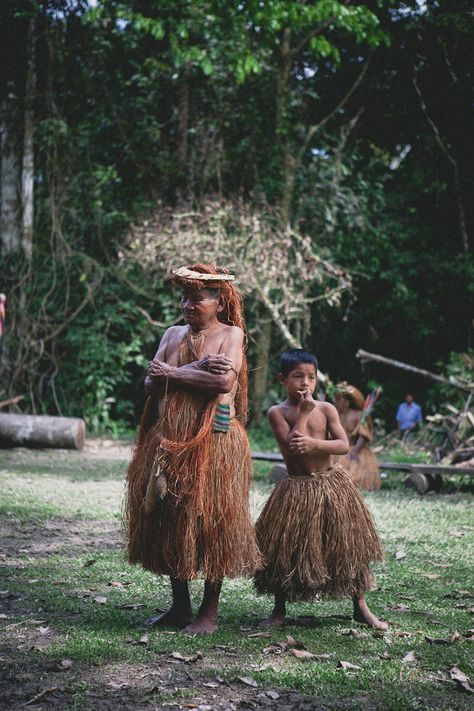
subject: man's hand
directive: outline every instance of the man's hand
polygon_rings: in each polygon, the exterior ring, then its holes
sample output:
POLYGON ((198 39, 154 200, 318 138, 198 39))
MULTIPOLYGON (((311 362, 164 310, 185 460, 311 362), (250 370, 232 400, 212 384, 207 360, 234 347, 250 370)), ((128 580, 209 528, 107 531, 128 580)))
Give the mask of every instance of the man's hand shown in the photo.
POLYGON ((150 361, 146 370, 146 375, 152 380, 157 380, 166 379, 170 374, 173 369, 173 367, 163 361, 156 359, 150 361))
POLYGON ((296 430, 290 440, 288 444, 289 451, 293 454, 304 454, 315 450, 316 440, 296 430))
POLYGON ((302 391, 298 391, 299 398, 298 409, 303 413, 308 414, 314 410, 316 406, 316 402, 313 398, 311 393, 307 389, 302 391))

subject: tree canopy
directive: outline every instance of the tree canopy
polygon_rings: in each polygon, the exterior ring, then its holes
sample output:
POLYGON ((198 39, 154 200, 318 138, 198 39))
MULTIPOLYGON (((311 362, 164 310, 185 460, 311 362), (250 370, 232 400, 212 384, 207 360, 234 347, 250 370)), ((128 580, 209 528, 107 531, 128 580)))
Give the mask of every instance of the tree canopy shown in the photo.
POLYGON ((386 416, 409 383, 396 373, 362 369, 354 354, 360 347, 437 371, 472 345, 474 265, 472 257, 472 42, 474 20, 468 0, 290 1, 144 0, 6 0, 1 7, 1 191, 0 290, 7 295, 5 331, 1 341, 1 388, 7 395, 26 394, 25 410, 85 416, 94 428, 131 426, 140 406, 142 371, 165 327, 180 317, 163 265, 193 261, 200 244, 211 259, 234 261, 246 288, 254 416, 257 421, 271 398, 276 355, 292 341, 315 351, 329 378, 352 380, 364 390, 374 378, 385 386, 386 416), (262 277, 266 268, 273 273, 267 284, 262 277), (285 276, 278 282, 278 262, 285 276))

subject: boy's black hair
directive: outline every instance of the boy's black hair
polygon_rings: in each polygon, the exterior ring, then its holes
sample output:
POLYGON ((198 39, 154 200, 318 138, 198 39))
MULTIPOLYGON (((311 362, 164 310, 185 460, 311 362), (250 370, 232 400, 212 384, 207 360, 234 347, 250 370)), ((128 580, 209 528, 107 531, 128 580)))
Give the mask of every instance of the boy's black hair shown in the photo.
POLYGON ((317 373, 318 365, 317 358, 311 353, 302 349, 292 349, 284 352, 280 357, 280 371, 282 375, 286 376, 300 364, 305 363, 313 364, 317 373))

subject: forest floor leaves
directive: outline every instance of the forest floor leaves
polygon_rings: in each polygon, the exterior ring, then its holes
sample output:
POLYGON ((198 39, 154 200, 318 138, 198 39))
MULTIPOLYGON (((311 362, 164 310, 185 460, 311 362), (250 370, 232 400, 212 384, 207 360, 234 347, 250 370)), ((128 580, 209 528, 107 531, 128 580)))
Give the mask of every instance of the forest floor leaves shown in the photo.
MULTIPOLYGON (((271 599, 255 595, 249 580, 224 581, 219 632, 212 636, 194 639, 172 629, 144 629, 141 624, 156 609, 165 609, 169 600, 169 583, 125 562, 120 516, 124 477, 130 446, 92 442, 83 453, 59 451, 0 450, 0 530, 3 544, 0 555, 0 708, 11 709, 181 709, 287 709, 467 709, 471 707, 474 593, 472 586, 473 497, 471 492, 421 496, 404 489, 399 478, 390 477, 379 491, 366 496, 379 525, 386 551, 386 561, 375 568, 378 589, 368 596, 371 607, 391 624, 387 633, 376 632, 352 621, 350 601, 289 605, 289 621, 284 629, 262 631, 257 624, 271 609, 271 599)), ((252 510, 257 511, 268 493, 267 467, 259 464, 252 493, 252 510)), ((190 585, 195 608, 203 591, 201 580, 190 585)))

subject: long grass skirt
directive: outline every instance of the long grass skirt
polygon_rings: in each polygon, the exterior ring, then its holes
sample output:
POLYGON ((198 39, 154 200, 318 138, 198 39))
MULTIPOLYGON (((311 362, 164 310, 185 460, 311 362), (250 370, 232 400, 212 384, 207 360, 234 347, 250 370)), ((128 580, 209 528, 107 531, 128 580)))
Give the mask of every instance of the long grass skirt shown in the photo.
MULTIPOLYGON (((145 514, 142 503, 146 490, 153 460, 153 452, 146 439, 143 448, 144 453, 138 453, 129 468, 128 503, 128 562, 141 564, 144 568, 159 574, 166 574, 181 580, 189 580, 201 576, 212 581, 243 575, 252 575, 261 562, 249 511, 249 492, 252 470, 249 442, 243 425, 233 418, 229 433, 215 433, 211 435, 204 486, 204 505, 200 505, 194 496, 177 497, 170 491, 151 514, 145 514), (152 452, 149 456, 145 454, 148 449, 152 452)), ((153 428, 147 438, 151 443, 153 439, 153 428)))
POLYGON ((287 476, 277 484, 266 504, 256 524, 257 540, 266 565, 256 573, 254 580, 257 591, 261 593, 274 593, 283 587, 289 601, 311 599, 318 595, 337 599, 362 595, 374 587, 369 563, 383 559, 382 547, 371 515, 359 491, 343 468, 337 465, 325 471, 309 476, 287 476))
POLYGON ((346 456, 334 456, 333 463, 341 466, 347 470, 353 483, 357 484, 362 489, 368 491, 378 490, 381 486, 380 470, 377 458, 373 451, 367 446, 363 446, 359 452, 359 461, 351 460, 346 456))

